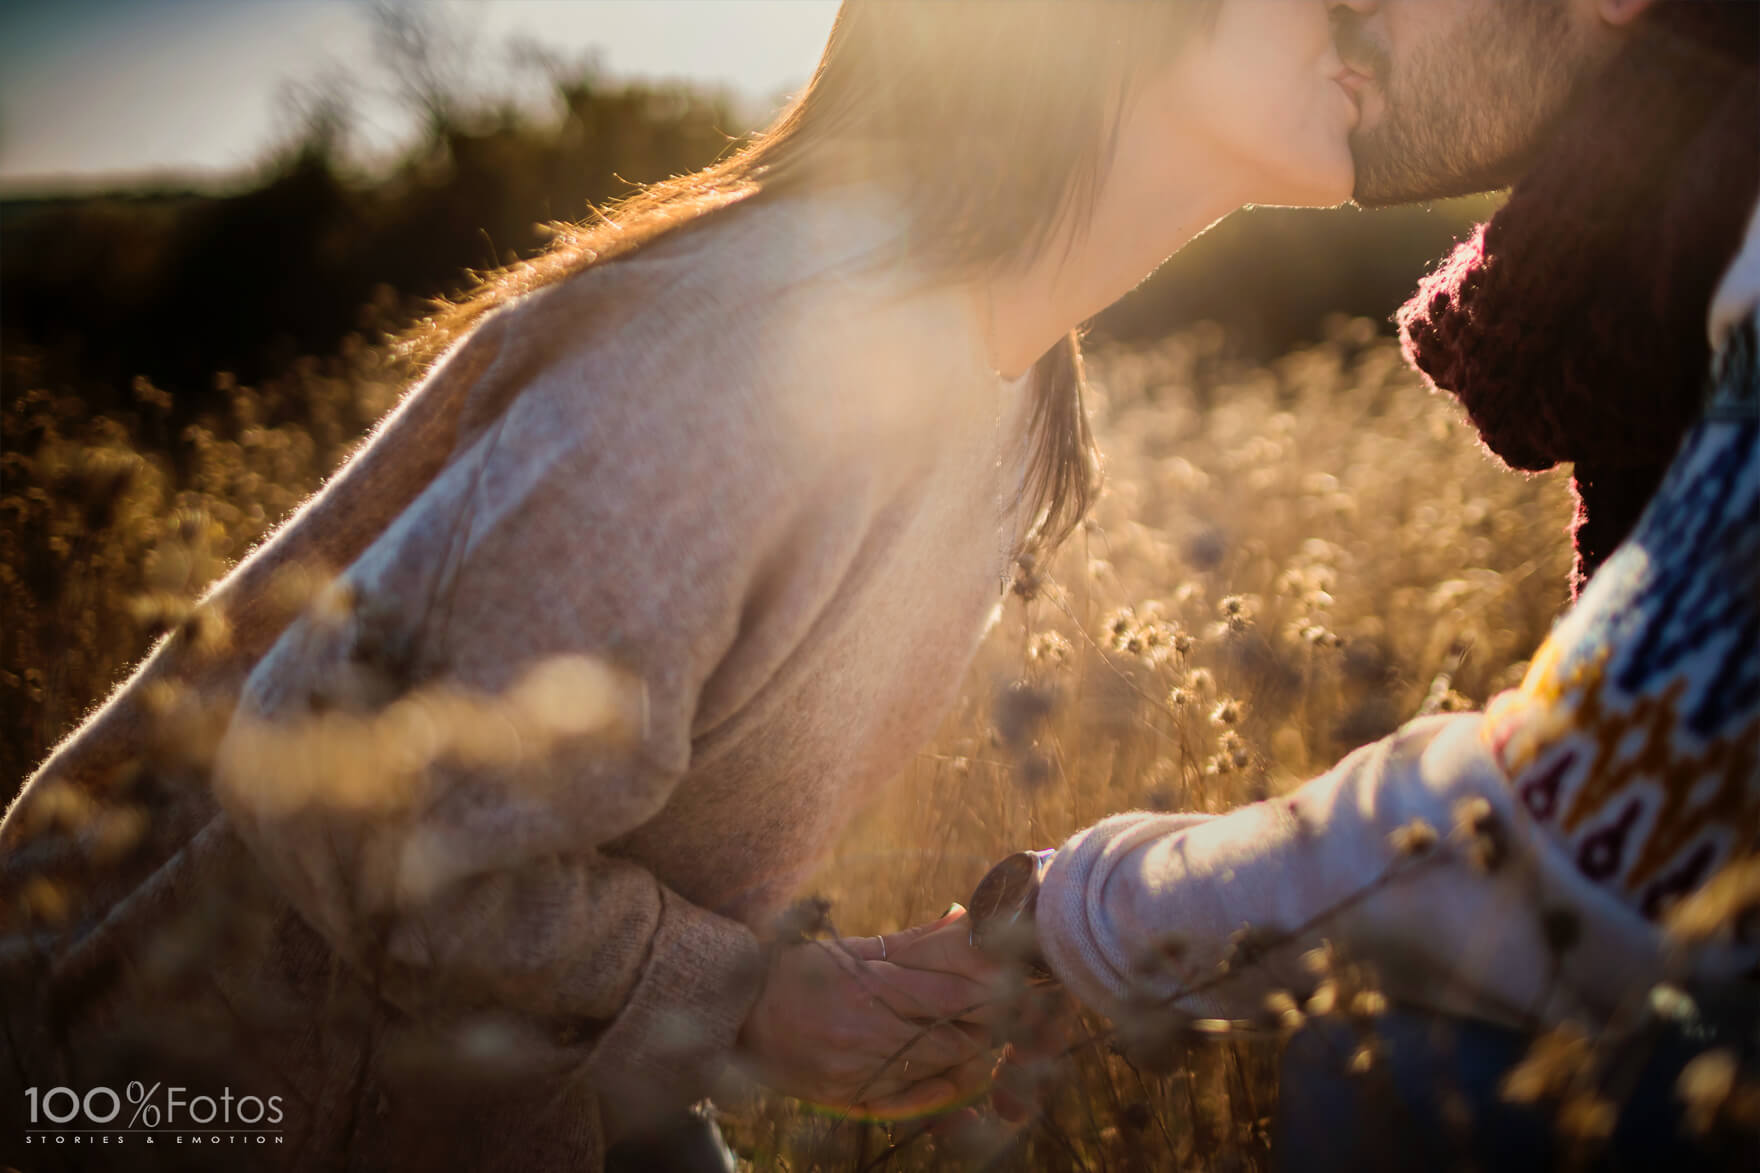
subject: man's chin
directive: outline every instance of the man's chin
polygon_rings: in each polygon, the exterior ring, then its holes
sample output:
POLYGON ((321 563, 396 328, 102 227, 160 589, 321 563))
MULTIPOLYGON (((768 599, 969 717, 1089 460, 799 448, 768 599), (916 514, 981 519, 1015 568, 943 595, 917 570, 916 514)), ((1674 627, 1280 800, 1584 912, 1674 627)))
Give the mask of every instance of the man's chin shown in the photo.
POLYGON ((1508 188, 1519 178, 1529 162, 1527 157, 1507 159, 1470 169, 1428 168, 1416 161, 1389 167, 1385 156, 1378 157, 1353 144, 1356 177, 1351 202, 1362 208, 1377 208, 1474 195, 1508 188))
POLYGON ((1434 185, 1379 188, 1359 185, 1353 192, 1349 203, 1364 209, 1377 209, 1460 197, 1500 190, 1509 184, 1439 183, 1434 185))

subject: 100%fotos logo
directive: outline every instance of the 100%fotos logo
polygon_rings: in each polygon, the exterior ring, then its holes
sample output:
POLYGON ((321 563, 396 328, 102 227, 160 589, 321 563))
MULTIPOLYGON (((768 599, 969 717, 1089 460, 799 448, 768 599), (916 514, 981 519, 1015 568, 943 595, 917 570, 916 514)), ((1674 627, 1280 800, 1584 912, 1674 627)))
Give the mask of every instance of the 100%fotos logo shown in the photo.
MULTIPOLYGON (((146 1143, 153 1143, 152 1131, 177 1134, 177 1143, 223 1143, 221 1133, 236 1144, 237 1134, 278 1125, 285 1119, 280 1096, 235 1095, 229 1087, 219 1095, 191 1094, 188 1088, 131 1080, 121 1092, 99 1084, 82 1093, 64 1086, 25 1089, 29 1118, 26 1143, 77 1143, 122 1143, 129 1134, 147 1134, 146 1143)), ((269 1138, 259 1133, 259 1144, 269 1138)))

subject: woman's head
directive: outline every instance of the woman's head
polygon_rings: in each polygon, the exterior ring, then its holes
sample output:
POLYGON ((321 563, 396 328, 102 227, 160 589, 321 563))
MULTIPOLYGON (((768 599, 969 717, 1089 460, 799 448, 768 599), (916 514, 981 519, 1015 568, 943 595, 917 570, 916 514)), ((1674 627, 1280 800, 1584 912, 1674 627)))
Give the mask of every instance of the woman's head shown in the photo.
POLYGON ((1348 137, 1358 117, 1332 39, 1325 0, 845 0, 818 71, 807 90, 756 154, 774 179, 842 177, 853 172, 899 184, 917 213, 919 242, 955 267, 1027 258, 1090 223, 1100 189, 1109 181, 1145 195, 1173 196, 1195 185, 1225 186, 1235 203, 1337 203, 1349 198, 1352 176, 1348 137))

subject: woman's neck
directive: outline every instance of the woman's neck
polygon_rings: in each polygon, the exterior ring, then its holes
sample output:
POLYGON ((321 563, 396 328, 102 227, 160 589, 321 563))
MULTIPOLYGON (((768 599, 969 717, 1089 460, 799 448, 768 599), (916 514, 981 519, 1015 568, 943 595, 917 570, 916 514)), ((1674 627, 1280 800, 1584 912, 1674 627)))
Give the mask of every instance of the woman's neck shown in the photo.
POLYGON ((1120 138, 1117 165, 1084 225, 1059 232, 1037 255, 1017 266, 973 281, 969 291, 993 368, 1007 378, 1018 377, 1072 330, 1135 288, 1161 263, 1210 226, 1246 202, 1247 185, 1225 161, 1191 143, 1185 151, 1174 144, 1132 144, 1120 138), (1129 165, 1132 146, 1152 152, 1147 164, 1129 165))

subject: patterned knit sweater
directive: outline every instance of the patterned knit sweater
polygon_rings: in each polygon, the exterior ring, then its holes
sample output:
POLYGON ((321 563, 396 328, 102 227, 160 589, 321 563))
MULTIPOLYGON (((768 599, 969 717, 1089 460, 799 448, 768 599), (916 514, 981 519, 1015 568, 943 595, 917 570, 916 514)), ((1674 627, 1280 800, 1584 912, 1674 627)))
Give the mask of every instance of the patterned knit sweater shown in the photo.
POLYGON ((607 1142, 706 1093, 755 996, 761 937, 856 808, 930 736, 1001 599, 1000 582, 1021 535, 1027 387, 990 373, 969 301, 907 265, 868 263, 906 227, 895 200, 861 187, 758 201, 525 297, 491 316, 448 357, 326 489, 210 596, 232 637, 225 650, 175 639, 43 766, 3 824, 0 977, 9 1053, 0 1065, 0 1161, 42 1169, 52 1158, 5 1149, 23 1136, 24 1087, 175 1082, 202 1094, 281 1095, 283 1141, 250 1159, 284 1167, 593 1169, 607 1142), (103 856, 94 821, 63 816, 129 803, 153 816, 147 847, 103 856), (290 622, 268 612, 300 564, 326 563, 341 575, 290 622))
MULTIPOLYGON (((1487 712, 1418 720, 1289 795, 1219 816, 1124 814, 1077 835, 1059 851, 1046 877, 1037 915, 1051 967, 1084 1000, 1124 1016, 1143 1003, 1226 1017, 1258 1015, 1269 992, 1303 982, 1294 954, 1327 939, 1379 968, 1387 994, 1417 1004, 1519 1024, 1612 1014, 1681 964, 1658 919, 1732 858, 1760 849, 1760 349, 1760 211, 1713 307, 1711 397, 1632 537, 1611 557, 1536 656, 1523 686, 1494 700, 1487 712)), ((1752 972, 1760 946, 1739 923, 1732 938, 1693 959, 1703 975, 1752 972)))

